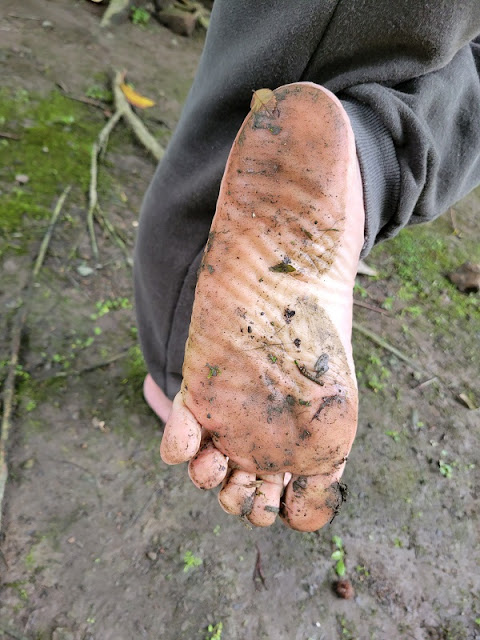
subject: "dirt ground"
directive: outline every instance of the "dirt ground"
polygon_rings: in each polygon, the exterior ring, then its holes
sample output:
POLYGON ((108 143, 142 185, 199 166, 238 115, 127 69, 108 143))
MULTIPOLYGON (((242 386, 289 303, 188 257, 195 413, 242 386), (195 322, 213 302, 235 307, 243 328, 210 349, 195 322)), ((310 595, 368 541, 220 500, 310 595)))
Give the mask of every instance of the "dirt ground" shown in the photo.
POLYGON ((0 320, 1 379, 7 371, 13 321, 53 208, 64 187, 72 185, 40 276, 32 293, 18 371, 17 403, 8 448, 9 478, 3 510, 0 564, 0 639, 129 640, 140 638, 171 640, 303 640, 360 639, 471 640, 480 638, 480 525, 479 492, 480 409, 469 409, 459 397, 462 393, 472 407, 480 406, 479 371, 480 318, 479 295, 459 293, 445 275, 467 259, 480 263, 480 192, 473 193, 433 224, 402 232, 399 237, 375 249, 368 260, 379 276, 357 278, 355 321, 412 359, 406 363, 359 331, 353 332, 362 403, 358 435, 344 478, 349 488, 349 500, 335 520, 319 533, 299 534, 278 524, 267 530, 252 530, 220 511, 214 493, 199 492, 187 479, 185 468, 166 467, 157 455, 162 426, 141 400, 144 366, 137 346, 132 296, 131 257, 140 203, 156 166, 122 123, 114 130, 99 178, 100 205, 126 244, 126 251, 98 226, 99 261, 93 261, 86 224, 90 147, 107 119, 101 109, 71 99, 88 96, 108 102, 109 76, 114 69, 125 69, 137 89, 157 102, 142 118, 162 143, 166 143, 178 118, 203 45, 201 32, 186 40, 152 21, 143 27, 128 22, 105 33, 98 28, 102 8, 84 0, 3 0, 0 9, 0 132, 11 134, 0 138, 0 320), (332 590, 343 560, 356 596, 342 600, 332 590))

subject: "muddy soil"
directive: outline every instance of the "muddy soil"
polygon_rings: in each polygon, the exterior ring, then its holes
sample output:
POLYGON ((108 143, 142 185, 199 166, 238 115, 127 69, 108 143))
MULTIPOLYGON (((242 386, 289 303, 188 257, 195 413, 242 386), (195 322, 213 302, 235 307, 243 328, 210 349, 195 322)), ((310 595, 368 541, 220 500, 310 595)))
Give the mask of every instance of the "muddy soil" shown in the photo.
POLYGON ((3 68, 0 98, 0 131, 20 138, 0 137, 0 150, 1 376, 6 372, 12 323, 52 208, 66 185, 72 185, 40 277, 31 297, 19 371, 16 408, 9 445, 9 479, 4 506, 0 561, 0 638, 75 640, 131 640, 139 638, 170 640, 303 640, 360 639, 471 640, 480 638, 480 527, 479 490, 480 410, 467 408, 460 395, 473 407, 480 405, 479 372, 480 315, 478 294, 460 294, 445 276, 467 259, 480 263, 480 192, 471 195, 435 223, 402 232, 398 238, 375 249, 369 259, 379 276, 357 278, 355 321, 402 351, 414 362, 407 364, 360 332, 353 333, 362 405, 358 435, 344 478, 349 488, 349 499, 334 522, 316 534, 299 534, 278 524, 267 530, 252 530, 220 511, 214 493, 199 492, 187 479, 186 468, 166 467, 157 455, 162 426, 145 405, 140 394, 144 367, 138 350, 132 301, 131 256, 141 198, 156 167, 122 124, 114 131, 100 175, 100 204, 126 244, 126 252, 98 226, 99 260, 93 260, 85 223, 90 147, 107 118, 101 109, 71 100, 89 94, 108 101, 109 73, 125 67, 137 89, 157 102, 143 119, 162 143, 168 142, 193 77, 203 43, 202 33, 185 40, 152 21, 144 28, 127 23, 105 33, 98 28, 102 8, 87 1, 3 0, 0 10, 0 58, 3 68), (341 571, 340 558, 355 592, 353 599, 339 599, 332 586, 341 571))

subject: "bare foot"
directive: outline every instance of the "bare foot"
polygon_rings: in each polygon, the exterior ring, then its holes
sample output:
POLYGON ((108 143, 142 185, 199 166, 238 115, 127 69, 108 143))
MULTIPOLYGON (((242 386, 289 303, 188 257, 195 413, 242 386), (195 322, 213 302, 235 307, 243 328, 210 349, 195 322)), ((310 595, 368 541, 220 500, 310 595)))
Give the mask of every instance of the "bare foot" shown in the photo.
POLYGON ((166 423, 171 413, 173 403, 164 393, 149 374, 146 375, 143 386, 143 392, 145 400, 150 407, 158 416, 162 421, 166 423))
POLYGON ((199 277, 183 370, 183 383, 166 426, 160 452, 165 462, 173 464, 190 460, 189 473, 196 486, 210 489, 224 480, 228 458, 229 474, 218 497, 227 512, 245 517, 258 527, 271 525, 279 512, 286 524, 301 531, 317 530, 332 518, 343 501, 343 486, 339 483, 355 434, 357 422, 357 392, 351 346, 352 291, 364 234, 363 192, 351 125, 341 103, 327 90, 307 82, 277 88, 274 96, 247 117, 235 141, 229 157, 199 277), (284 473, 293 474, 285 490, 284 473))

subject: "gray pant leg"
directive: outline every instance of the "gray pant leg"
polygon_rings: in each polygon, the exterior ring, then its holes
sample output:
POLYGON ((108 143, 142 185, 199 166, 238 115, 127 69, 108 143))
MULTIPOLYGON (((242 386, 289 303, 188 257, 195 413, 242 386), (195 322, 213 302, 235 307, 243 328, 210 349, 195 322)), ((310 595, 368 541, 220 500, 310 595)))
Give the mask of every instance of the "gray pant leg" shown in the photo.
POLYGON ((470 0, 458 5, 446 0, 430 3, 409 0, 398 4, 379 0, 302 0, 301 4, 285 0, 269 3, 247 0, 238 3, 216 0, 207 39, 197 75, 175 134, 147 192, 142 209, 135 258, 135 287, 139 335, 148 370, 170 398, 178 391, 199 262, 207 237, 226 160, 235 135, 248 111, 252 90, 305 80, 322 84, 341 97, 354 129, 364 185, 367 219, 365 254, 378 239, 391 236, 408 223, 433 219, 480 182, 480 85, 478 75, 480 64, 480 45, 467 43, 480 32, 480 1, 470 0))

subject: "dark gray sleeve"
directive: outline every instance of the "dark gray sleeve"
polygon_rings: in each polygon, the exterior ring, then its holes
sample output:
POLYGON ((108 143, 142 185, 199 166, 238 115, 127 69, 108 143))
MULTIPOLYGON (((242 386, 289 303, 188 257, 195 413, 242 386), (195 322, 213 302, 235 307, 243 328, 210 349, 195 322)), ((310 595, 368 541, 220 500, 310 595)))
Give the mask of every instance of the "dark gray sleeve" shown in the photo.
POLYGON ((405 225, 426 222, 441 214, 480 183, 480 41, 477 40, 458 51, 451 61, 442 68, 390 88, 377 83, 360 84, 341 92, 341 98, 353 124, 364 182, 364 192, 367 216, 366 237, 363 254, 368 253, 374 243, 394 235, 405 225))
POLYGON ((195 289, 196 271, 208 234, 227 157, 236 134, 248 110, 253 90, 300 81, 311 81, 325 86, 340 97, 352 121, 364 180, 367 221, 364 255, 376 241, 392 235, 407 224, 432 219, 480 182, 479 142, 480 128, 479 44, 470 44, 480 33, 480 0, 403 0, 399 3, 386 0, 240 0, 215 0, 209 30, 198 70, 179 123, 165 155, 151 183, 143 203, 135 254, 135 288, 139 333, 148 368, 157 383, 172 397, 180 385, 184 349, 195 289))

